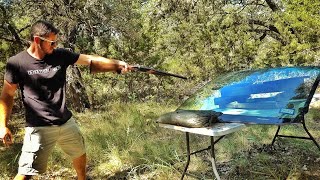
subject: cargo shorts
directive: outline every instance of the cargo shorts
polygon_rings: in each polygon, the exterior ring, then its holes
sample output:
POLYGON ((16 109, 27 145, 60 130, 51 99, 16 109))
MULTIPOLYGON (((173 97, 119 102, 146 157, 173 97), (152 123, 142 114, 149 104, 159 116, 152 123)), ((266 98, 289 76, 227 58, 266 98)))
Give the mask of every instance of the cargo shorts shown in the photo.
POLYGON ((25 175, 37 175, 45 172, 47 167, 48 158, 56 144, 72 159, 79 157, 86 153, 85 148, 84 140, 77 123, 76 123, 74 118, 71 118, 64 124, 60 126, 33 127, 26 127, 24 141, 21 155, 19 161, 19 165, 18 174, 25 175))

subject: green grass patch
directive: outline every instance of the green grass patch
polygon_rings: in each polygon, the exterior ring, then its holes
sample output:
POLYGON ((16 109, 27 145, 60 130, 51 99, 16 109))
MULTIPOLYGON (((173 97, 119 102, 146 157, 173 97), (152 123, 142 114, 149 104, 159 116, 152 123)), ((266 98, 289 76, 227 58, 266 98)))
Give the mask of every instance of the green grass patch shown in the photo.
MULTIPOLYGON (((155 121, 160 115, 176 109, 176 105, 152 102, 140 103, 128 103, 112 102, 96 110, 88 110, 86 113, 74 113, 85 139, 88 157, 88 175, 95 179, 180 179, 186 160, 186 155, 185 133, 158 127, 155 121)), ((319 171, 318 167, 320 152, 311 141, 295 139, 279 138, 276 142, 274 147, 269 146, 278 126, 266 125, 249 125, 247 128, 227 136, 215 145, 217 166, 222 178, 227 179, 283 179, 294 177, 298 179, 318 178, 319 171)), ((0 173, 1 179, 11 179, 16 173, 19 154, 22 145, 23 131, 22 117, 14 117, 11 123, 15 134, 15 144, 8 149, 1 147, 0 162, 2 169, 0 173)), ((64 155, 60 149, 56 148, 53 152, 48 165, 48 170, 40 179, 65 179, 76 178, 70 159, 64 155)), ((191 157, 189 172, 194 174, 203 179, 212 177, 213 173, 209 159, 209 152, 204 152, 191 157)), ((317 111, 311 111, 306 120, 307 126, 314 137, 320 143, 320 128, 317 111)), ((208 147, 211 138, 198 135, 190 134, 190 143, 192 151, 208 147)), ((291 125, 282 127, 281 134, 305 136, 302 126, 291 125)), ((195 179, 188 176, 187 179, 195 179)))

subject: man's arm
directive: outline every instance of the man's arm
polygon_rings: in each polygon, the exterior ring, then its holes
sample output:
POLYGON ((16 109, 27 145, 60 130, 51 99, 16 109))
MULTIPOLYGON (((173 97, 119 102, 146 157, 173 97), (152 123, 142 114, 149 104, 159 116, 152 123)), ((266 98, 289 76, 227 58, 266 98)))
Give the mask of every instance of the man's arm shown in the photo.
POLYGON ((13 105, 15 92, 17 89, 18 85, 16 84, 11 84, 5 80, 4 81, 2 92, 0 98, 0 139, 2 139, 3 143, 8 146, 9 145, 12 143, 12 135, 10 130, 7 125, 8 125, 8 121, 11 114, 12 109, 13 105))
POLYGON ((103 72, 127 72, 128 70, 128 65, 126 62, 118 60, 106 58, 100 56, 90 55, 80 54, 80 55, 77 61, 76 62, 77 65, 86 65, 90 66, 90 70, 92 73, 103 72))

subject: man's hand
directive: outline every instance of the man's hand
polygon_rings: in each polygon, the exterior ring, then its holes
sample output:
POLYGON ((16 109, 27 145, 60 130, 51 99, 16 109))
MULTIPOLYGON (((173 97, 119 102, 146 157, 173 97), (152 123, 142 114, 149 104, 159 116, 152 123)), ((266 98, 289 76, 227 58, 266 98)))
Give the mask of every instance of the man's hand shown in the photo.
POLYGON ((12 138, 12 134, 9 128, 5 127, 1 127, 0 130, 0 140, 2 140, 3 144, 7 147, 8 147, 13 143, 12 138))
POLYGON ((130 69, 128 64, 127 63, 123 61, 119 61, 119 64, 121 68, 121 72, 119 73, 123 74, 128 72, 132 69, 130 69))

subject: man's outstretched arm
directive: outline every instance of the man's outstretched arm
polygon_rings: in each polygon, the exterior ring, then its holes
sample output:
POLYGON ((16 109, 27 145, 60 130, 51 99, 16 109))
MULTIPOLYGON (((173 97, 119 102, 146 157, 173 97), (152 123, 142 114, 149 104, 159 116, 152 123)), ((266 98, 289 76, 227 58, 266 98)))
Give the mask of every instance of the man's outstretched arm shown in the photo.
POLYGON ((90 69, 91 73, 104 72, 126 72, 130 69, 128 69, 128 65, 126 62, 118 60, 101 57, 102 56, 90 55, 80 54, 80 55, 76 63, 76 64, 81 65, 86 65, 90 66, 90 69))
POLYGON ((17 84, 11 84, 5 80, 4 80, 2 92, 0 98, 0 138, 6 146, 9 146, 12 142, 12 135, 10 130, 8 127, 8 123, 11 113, 13 105, 15 92, 17 89, 17 84))

